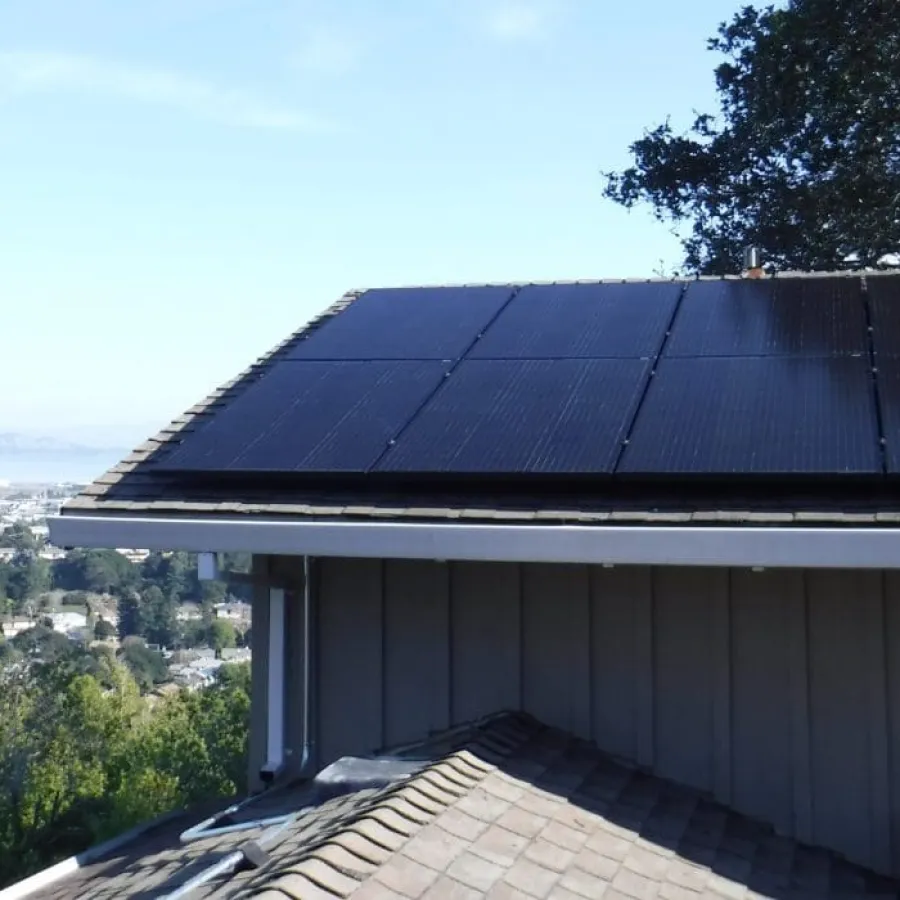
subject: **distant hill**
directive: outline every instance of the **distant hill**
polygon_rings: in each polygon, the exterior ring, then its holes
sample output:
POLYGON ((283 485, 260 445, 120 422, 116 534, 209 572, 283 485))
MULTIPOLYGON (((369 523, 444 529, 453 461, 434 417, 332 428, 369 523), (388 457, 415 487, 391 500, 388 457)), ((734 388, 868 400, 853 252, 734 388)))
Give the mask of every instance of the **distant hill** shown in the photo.
POLYGON ((116 454, 122 451, 118 448, 113 448, 75 443, 48 437, 29 435, 11 432, 0 433, 0 456, 37 455, 70 456, 89 456, 108 453, 116 454))

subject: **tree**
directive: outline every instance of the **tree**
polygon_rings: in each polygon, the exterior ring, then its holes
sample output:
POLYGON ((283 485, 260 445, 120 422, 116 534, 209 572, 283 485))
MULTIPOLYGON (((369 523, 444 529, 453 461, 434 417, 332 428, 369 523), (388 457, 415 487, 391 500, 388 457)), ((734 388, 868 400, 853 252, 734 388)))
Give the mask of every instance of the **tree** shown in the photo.
POLYGON ((218 653, 223 649, 236 647, 237 643, 235 629, 232 623, 226 620, 220 619, 216 619, 211 624, 209 630, 209 643, 218 653))
POLYGON ((21 522, 16 522, 5 529, 0 536, 0 546, 5 547, 13 548, 19 551, 29 551, 34 552, 38 550, 42 543, 25 523, 21 522))
POLYGON ((217 580, 215 581, 204 581, 200 583, 200 598, 201 604, 213 606, 219 603, 224 602, 227 596, 227 585, 222 581, 217 580))
POLYGON ((199 590, 199 581, 197 575, 196 555, 183 552, 173 552, 171 553, 151 553, 142 565, 141 574, 145 580, 159 587, 174 604, 197 597, 199 590))
POLYGON ((98 640, 106 640, 115 636, 116 634, 116 628, 108 621, 100 617, 96 623, 94 630, 94 637, 98 640))
POLYGON ((27 551, 22 551, 15 556, 9 568, 6 585, 6 594, 15 601, 17 606, 21 608, 25 601, 37 598, 40 595, 49 591, 51 586, 51 574, 48 562, 27 551))
POLYGON ((231 552, 220 554, 220 568, 222 572, 250 573, 252 565, 252 554, 241 552, 231 552))
POLYGON ((96 593, 121 593, 135 586, 139 579, 138 570, 129 560, 115 550, 77 549, 69 552, 64 559, 58 563, 54 570, 55 587, 68 591, 84 591, 96 593))
POLYGON ((132 637, 124 640, 119 654, 121 659, 128 667, 139 688, 143 691, 148 691, 155 685, 168 681, 168 671, 165 661, 159 652, 151 649, 139 638, 132 637))
MULTIPOLYGON (((101 654, 106 667, 102 678, 59 663, 11 667, 0 674, 0 888, 166 811, 243 790, 246 774, 250 700, 248 667, 227 666, 215 686, 196 693, 182 692, 150 705, 141 695, 127 668, 106 655, 101 654)), ((132 648, 141 642, 125 642, 132 648)))
POLYGON ((683 241, 686 268, 699 273, 721 274, 740 270, 743 247, 757 245, 775 269, 827 270, 875 266, 900 249, 900 18, 894 5, 880 0, 791 0, 785 9, 745 7, 721 27, 708 46, 726 58, 714 71, 720 106, 718 116, 698 114, 688 132, 678 133, 669 122, 656 126, 631 146, 633 165, 621 172, 607 172, 605 196, 626 207, 649 202, 659 219, 691 227, 683 241))
POLYGON ((4 636, 0 635, 0 673, 8 665, 17 661, 21 656, 21 654, 10 641, 5 638, 4 636))
POLYGON ((178 626, 176 612, 176 602, 172 597, 168 596, 156 585, 151 585, 142 592, 140 599, 140 633, 144 635, 148 642, 158 644, 165 647, 169 647, 175 644, 178 633, 178 626))
POLYGON ((142 624, 140 604, 140 595, 135 591, 129 589, 118 601, 118 624, 119 636, 122 640, 128 636, 142 634, 142 624))
POLYGON ((189 620, 182 623, 178 639, 179 646, 185 648, 192 648, 208 644, 209 630, 201 620, 189 620))
POLYGON ((77 650, 74 644, 64 635, 43 624, 39 624, 18 634, 9 641, 14 648, 24 655, 29 657, 38 659, 46 663, 56 663, 73 655, 77 650))

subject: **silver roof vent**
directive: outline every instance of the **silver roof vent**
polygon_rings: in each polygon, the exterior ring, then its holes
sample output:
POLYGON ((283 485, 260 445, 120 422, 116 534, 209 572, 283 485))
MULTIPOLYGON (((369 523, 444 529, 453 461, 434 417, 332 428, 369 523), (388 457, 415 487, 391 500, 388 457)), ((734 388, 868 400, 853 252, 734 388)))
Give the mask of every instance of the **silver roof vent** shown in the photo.
POLYGON ((743 271, 744 278, 761 278, 765 275, 762 262, 762 253, 759 247, 751 246, 744 248, 743 271))

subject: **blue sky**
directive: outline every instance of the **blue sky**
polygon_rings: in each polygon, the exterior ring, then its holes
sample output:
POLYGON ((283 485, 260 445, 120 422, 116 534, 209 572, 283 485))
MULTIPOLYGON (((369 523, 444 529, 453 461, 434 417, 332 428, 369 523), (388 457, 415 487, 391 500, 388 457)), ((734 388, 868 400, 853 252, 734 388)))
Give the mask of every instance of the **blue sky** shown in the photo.
POLYGON ((222 383, 350 288, 414 283, 640 276, 679 262, 678 242, 646 212, 628 213, 603 200, 601 171, 628 163, 627 144, 665 117, 686 125, 694 109, 713 107, 712 56, 704 42, 739 4, 715 0, 673 5, 662 0, 610 4, 580 0, 30 0, 0 4, 0 355, 6 376, 0 398, 0 429, 132 444, 222 383))

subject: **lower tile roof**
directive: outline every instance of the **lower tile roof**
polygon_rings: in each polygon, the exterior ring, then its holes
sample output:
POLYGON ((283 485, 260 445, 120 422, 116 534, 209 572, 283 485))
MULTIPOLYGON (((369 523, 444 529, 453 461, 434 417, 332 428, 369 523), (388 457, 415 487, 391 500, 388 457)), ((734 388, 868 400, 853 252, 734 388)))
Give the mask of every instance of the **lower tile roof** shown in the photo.
POLYGON ((314 783, 251 807, 254 816, 269 815, 281 804, 306 805, 290 823, 180 846, 180 822, 39 895, 53 900, 164 897, 210 865, 240 847, 254 864, 209 882, 188 896, 195 898, 257 898, 261 900, 415 900, 528 897, 579 900, 768 898, 772 900, 897 897, 900 884, 853 865, 828 852, 799 844, 720 805, 695 790, 675 785, 608 757, 591 744, 517 714, 495 717, 406 750, 405 759, 417 761, 412 775, 381 787, 363 787, 317 803, 312 802, 314 783))

